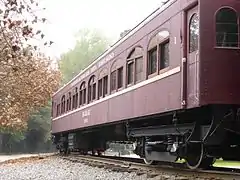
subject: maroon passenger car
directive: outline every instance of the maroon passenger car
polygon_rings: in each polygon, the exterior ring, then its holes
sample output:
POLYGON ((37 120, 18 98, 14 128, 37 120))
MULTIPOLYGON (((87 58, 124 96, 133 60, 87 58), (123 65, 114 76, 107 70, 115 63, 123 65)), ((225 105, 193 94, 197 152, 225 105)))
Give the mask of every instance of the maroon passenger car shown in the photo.
POLYGON ((169 0, 164 6, 158 9, 105 52, 83 71, 53 95, 52 120, 52 133, 55 137, 55 142, 61 150, 65 142, 65 149, 86 151, 97 149, 106 149, 106 142, 118 140, 125 141, 133 141, 137 144, 135 152, 143 158, 147 164, 156 161, 174 162, 179 158, 184 158, 189 168, 206 167, 213 164, 214 160, 219 157, 230 160, 239 160, 240 128, 239 120, 240 90, 240 39, 239 35, 240 25, 240 0, 169 0))

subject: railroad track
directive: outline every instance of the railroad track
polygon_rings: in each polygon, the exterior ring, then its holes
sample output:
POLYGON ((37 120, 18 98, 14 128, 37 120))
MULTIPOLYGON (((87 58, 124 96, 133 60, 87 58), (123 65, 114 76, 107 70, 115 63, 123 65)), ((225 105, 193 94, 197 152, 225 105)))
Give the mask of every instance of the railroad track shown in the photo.
POLYGON ((183 164, 172 164, 164 163, 166 164, 148 165, 144 164, 142 159, 111 156, 104 156, 98 157, 100 156, 84 155, 79 155, 73 154, 75 155, 61 156, 63 159, 71 161, 75 163, 82 163, 91 166, 108 169, 113 171, 124 172, 134 172, 139 175, 146 174, 148 178, 153 178, 158 176, 164 179, 172 179, 172 178, 181 180, 194 179, 200 180, 204 179, 209 180, 240 180, 240 170, 228 168, 221 168, 213 167, 207 170, 192 170, 184 168, 183 164))

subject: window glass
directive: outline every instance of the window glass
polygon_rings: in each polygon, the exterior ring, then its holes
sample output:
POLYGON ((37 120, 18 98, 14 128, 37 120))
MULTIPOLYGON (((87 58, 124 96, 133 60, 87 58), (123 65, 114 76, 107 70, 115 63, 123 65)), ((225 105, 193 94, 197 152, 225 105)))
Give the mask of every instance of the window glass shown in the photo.
POLYGON ((123 85, 123 67, 122 67, 117 70, 118 72, 118 88, 121 88, 123 85))
POLYGON ((57 107, 57 116, 61 115, 60 114, 60 104, 58 104, 57 107))
POLYGON ((93 86, 93 92, 92 99, 95 100, 96 98, 96 83, 94 83, 93 86))
POLYGON ((198 50, 199 33, 199 19, 197 14, 194 14, 191 19, 190 21, 189 30, 189 53, 191 53, 197 50, 198 50))
POLYGON ((72 100, 71 96, 71 92, 69 92, 69 105, 68 110, 71 110, 71 102, 72 104, 71 98, 72 100))
POLYGON ((223 8, 219 10, 216 15, 216 45, 219 47, 238 47, 238 35, 239 37, 238 30, 238 18, 236 13, 233 9, 227 8, 223 8))
POLYGON ((127 84, 129 84, 133 83, 134 68, 133 64, 134 65, 133 61, 132 61, 128 63, 127 68, 127 84))
POLYGON ((149 51, 148 66, 148 75, 150 75, 156 72, 157 70, 157 47, 153 48, 153 49, 149 51))
POLYGON ((61 101, 61 112, 62 114, 65 113, 65 95, 63 95, 61 101))
POLYGON ((67 99, 67 107, 66 111, 70 110, 69 109, 69 99, 67 99))
POLYGON ((135 47, 128 56, 127 60, 130 62, 127 67, 128 67, 128 79, 127 83, 129 84, 133 84, 142 80, 143 76, 142 77, 143 65, 143 48, 141 47, 135 47))
POLYGON ((98 98, 102 97, 103 93, 102 88, 103 87, 102 84, 102 80, 101 78, 98 82, 98 98))
POLYGON ((84 88, 83 93, 83 104, 87 103, 86 102, 86 88, 84 88))
POLYGON ((160 45, 160 52, 161 50, 160 55, 161 55, 160 58, 160 70, 161 70, 169 66, 169 41, 160 45))
POLYGON ((112 72, 111 75, 111 91, 112 91, 116 90, 116 86, 117 76, 117 71, 116 70, 112 72))
POLYGON ((75 108, 79 107, 78 106, 78 88, 75 88, 75 97, 76 95, 75 100, 75 108))
POLYGON ((94 75, 90 78, 88 86, 88 103, 93 101, 96 97, 96 87, 95 76, 94 75))
POLYGON ((106 94, 107 96, 108 90, 108 76, 105 76, 103 79, 103 94, 104 98, 106 94))
POLYGON ((80 97, 79 104, 82 105, 86 103, 86 87, 85 82, 83 82, 80 87, 80 92, 79 99, 80 97))
POLYGON ((76 98, 75 94, 73 95, 72 108, 75 109, 75 100, 76 102, 75 98, 76 98))
POLYGON ((143 78, 143 57, 140 57, 135 60, 136 69, 135 67, 136 71, 135 75, 136 81, 137 82, 138 82, 142 80, 143 78))

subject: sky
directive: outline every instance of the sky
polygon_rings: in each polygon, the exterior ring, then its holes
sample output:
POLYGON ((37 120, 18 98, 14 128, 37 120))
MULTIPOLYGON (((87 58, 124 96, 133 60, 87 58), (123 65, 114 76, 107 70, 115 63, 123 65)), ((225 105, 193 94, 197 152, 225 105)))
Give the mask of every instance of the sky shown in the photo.
POLYGON ((92 0, 41 0, 40 3, 41 6, 47 8, 42 13, 47 19, 47 23, 41 27, 45 33, 46 37, 54 42, 51 48, 45 49, 45 52, 52 57, 56 57, 74 47, 75 41, 74 36, 76 32, 83 28, 89 28, 98 29, 104 33, 108 37, 116 41, 121 32, 126 29, 131 29, 156 9, 161 6, 161 0, 92 0))

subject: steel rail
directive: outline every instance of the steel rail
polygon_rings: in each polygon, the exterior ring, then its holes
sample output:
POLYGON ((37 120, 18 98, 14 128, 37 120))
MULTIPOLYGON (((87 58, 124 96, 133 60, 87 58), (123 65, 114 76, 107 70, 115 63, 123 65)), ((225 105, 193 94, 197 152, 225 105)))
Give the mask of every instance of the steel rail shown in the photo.
POLYGON ((78 163, 83 163, 91 166, 95 166, 103 168, 104 167, 108 169, 116 170, 117 171, 134 172, 142 174, 146 174, 151 177, 165 175, 170 176, 174 176, 187 177, 204 179, 219 180, 223 179, 226 180, 233 180, 240 179, 240 170, 229 168, 220 168, 214 167, 207 170, 197 169, 199 170, 192 170, 185 168, 183 164, 177 163, 176 164, 166 163, 154 165, 148 165, 144 164, 142 159, 134 158, 129 158, 113 156, 101 156, 81 155, 70 155, 66 156, 62 156, 63 159, 78 163))

